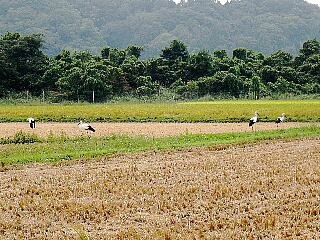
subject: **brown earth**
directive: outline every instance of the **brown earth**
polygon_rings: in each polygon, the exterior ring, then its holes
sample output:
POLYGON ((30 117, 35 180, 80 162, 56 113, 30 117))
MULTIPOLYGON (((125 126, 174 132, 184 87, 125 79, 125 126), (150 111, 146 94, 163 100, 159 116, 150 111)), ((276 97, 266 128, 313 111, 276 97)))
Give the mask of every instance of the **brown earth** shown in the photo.
POLYGON ((188 239, 320 239, 320 170, 320 139, 304 139, 289 141, 274 141, 216 151, 210 148, 194 148, 177 151, 160 151, 118 156, 93 161, 52 164, 31 164, 0 172, 0 239, 188 239))
MULTIPOLYGON (((208 147, 203 147, 172 151, 153 151, 131 155, 123 155, 101 158, 93 161, 19 165, 0 172, 0 239, 320 239, 320 138, 285 141, 272 141, 218 150, 208 147)), ((219 124, 91 123, 97 130, 96 135, 117 133, 142 134, 157 136, 183 133, 237 131, 251 131, 247 124, 219 124)), ((34 132, 44 136, 51 130, 57 135, 62 131, 69 135, 80 134, 76 124, 39 123, 34 132)), ((24 123, 1 124, 1 137, 11 135, 20 130, 31 131, 24 123)), ((255 130, 276 129, 275 123, 258 123, 255 130)), ((305 125, 301 123, 284 123, 278 128, 284 128, 305 125)))
MULTIPOLYGON (((248 123, 89 123, 97 132, 89 134, 97 136, 115 134, 143 135, 159 137, 171 135, 176 135, 186 133, 210 133, 233 132, 253 131, 249 128, 248 123)), ((16 132, 21 131, 33 133, 33 132, 39 136, 46 137, 51 133, 54 135, 60 135, 62 132, 68 136, 76 136, 82 134, 76 123, 38 123, 35 129, 30 129, 28 123, 0 123, 0 138, 3 137, 13 136, 16 132)), ((258 131, 263 130, 268 130, 277 129, 277 125, 274 123, 267 123, 261 122, 254 125, 254 130, 258 131)), ((279 125, 279 129, 310 125, 313 123, 302 123, 286 122, 279 125)))

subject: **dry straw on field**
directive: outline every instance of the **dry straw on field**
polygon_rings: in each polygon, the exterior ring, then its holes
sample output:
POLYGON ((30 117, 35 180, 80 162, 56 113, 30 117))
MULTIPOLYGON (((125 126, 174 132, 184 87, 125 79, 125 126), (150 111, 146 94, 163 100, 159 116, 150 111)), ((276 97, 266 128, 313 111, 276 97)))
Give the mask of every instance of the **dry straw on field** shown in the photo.
POLYGON ((79 162, 56 164, 40 164, 21 166, 0 173, 0 239, 7 239, 109 239, 271 239, 320 239, 320 173, 319 169, 320 159, 320 139, 309 139, 285 142, 270 142, 221 150, 219 151, 208 148, 198 148, 176 151, 142 153, 134 155, 123 155, 95 162, 79 162))

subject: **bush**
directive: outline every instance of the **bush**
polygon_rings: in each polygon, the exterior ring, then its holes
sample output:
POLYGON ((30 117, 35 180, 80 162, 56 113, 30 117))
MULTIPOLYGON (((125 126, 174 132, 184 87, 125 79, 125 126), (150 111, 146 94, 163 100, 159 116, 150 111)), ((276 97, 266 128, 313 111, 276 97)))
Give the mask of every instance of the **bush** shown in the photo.
POLYGON ((24 131, 18 131, 13 137, 1 138, 0 141, 1 144, 8 144, 12 143, 17 144, 23 144, 28 143, 41 142, 41 140, 36 134, 32 133, 33 134, 22 132, 24 131))

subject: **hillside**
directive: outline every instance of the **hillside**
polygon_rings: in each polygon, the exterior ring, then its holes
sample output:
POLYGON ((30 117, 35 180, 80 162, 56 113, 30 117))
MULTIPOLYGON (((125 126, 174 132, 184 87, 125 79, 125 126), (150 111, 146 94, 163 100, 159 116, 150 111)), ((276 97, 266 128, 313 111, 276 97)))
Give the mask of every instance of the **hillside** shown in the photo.
POLYGON ((40 1, 20 0, 10 1, 0 0, 0 34, 3 35, 6 31, 30 34, 41 33, 47 42, 45 53, 52 56, 58 54, 62 49, 75 50, 88 50, 98 55, 103 46, 110 46, 114 48, 124 48, 130 45, 144 46, 143 58, 158 56, 163 48, 169 45, 173 39, 179 39, 187 45, 191 53, 205 49, 211 51, 218 49, 225 49, 229 52, 238 47, 244 47, 265 54, 269 54, 281 49, 296 55, 303 41, 313 38, 320 39, 320 8, 301 0, 244 0, 240 1, 234 0, 222 6, 219 1, 209 0, 197 0, 176 4, 171 0, 93 0, 89 1, 79 0, 46 0, 40 1))

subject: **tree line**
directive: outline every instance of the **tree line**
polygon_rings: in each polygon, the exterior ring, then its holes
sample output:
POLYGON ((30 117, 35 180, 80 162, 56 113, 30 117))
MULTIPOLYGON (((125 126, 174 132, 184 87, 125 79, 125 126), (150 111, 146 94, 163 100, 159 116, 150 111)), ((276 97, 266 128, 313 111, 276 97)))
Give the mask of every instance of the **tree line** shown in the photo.
POLYGON ((185 43, 179 40, 173 40, 170 45, 163 48, 159 57, 143 60, 139 59, 144 47, 131 45, 123 49, 112 48, 108 46, 103 47, 99 55, 95 55, 88 51, 78 51, 72 52, 64 50, 54 57, 47 57, 42 50, 44 40, 40 34, 24 35, 17 33, 8 32, 0 37, 0 97, 4 98, 13 93, 29 92, 32 96, 40 96, 43 91, 49 93, 50 101, 92 101, 92 93, 94 92, 95 100, 101 102, 109 100, 115 97, 128 96, 140 98, 150 98, 165 94, 176 99, 190 99, 208 96, 257 99, 270 96, 285 94, 295 95, 320 93, 320 43, 315 39, 308 40, 303 43, 298 55, 294 57, 283 49, 269 55, 264 55, 249 49, 237 48, 232 51, 232 56, 228 56, 226 49, 216 50, 211 54, 208 50, 202 50, 197 53, 190 54, 185 43))

